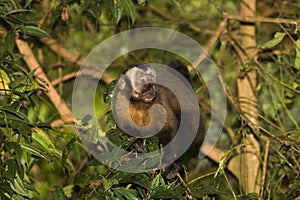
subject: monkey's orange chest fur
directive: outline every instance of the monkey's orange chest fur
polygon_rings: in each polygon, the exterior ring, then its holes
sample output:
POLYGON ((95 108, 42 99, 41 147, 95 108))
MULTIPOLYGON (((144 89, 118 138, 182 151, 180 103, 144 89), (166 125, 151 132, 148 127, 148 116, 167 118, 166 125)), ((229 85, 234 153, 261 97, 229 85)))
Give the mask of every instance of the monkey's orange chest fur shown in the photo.
POLYGON ((134 102, 129 104, 129 111, 131 118, 135 123, 136 125, 141 126, 146 126, 150 124, 151 122, 151 118, 149 113, 150 105, 149 106, 143 102, 134 102))

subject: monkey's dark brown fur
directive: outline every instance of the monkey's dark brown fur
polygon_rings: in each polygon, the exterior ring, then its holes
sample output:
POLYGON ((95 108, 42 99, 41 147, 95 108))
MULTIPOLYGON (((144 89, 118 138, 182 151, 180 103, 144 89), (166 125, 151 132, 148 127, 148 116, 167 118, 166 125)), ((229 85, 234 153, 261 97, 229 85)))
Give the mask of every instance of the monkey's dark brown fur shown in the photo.
MULTIPOLYGON (((158 141, 162 146, 167 145, 175 136, 180 125, 181 119, 181 114, 182 110, 178 101, 175 95, 168 89, 160 85, 153 83, 146 82, 156 76, 147 71, 144 75, 133 76, 135 72, 130 75, 129 80, 126 80, 127 87, 131 87, 132 92, 135 92, 134 97, 131 97, 129 101, 129 113, 131 118, 136 125, 141 126, 146 126, 152 123, 159 123, 160 119, 151 119, 154 121, 151 121, 150 113, 150 109, 152 105, 159 104, 164 107, 166 114, 166 120, 163 127, 157 135, 158 141), (136 78, 140 79, 141 84, 131 83, 134 81, 140 81, 138 80, 131 80, 136 78), (137 87, 133 87, 132 85, 137 85, 137 87)), ((177 173, 181 168, 185 154, 191 151, 187 151, 184 155, 168 166, 163 169, 163 174, 167 179, 171 179, 175 177, 177 173)), ((198 153, 203 140, 205 132, 204 130, 203 119, 201 116, 198 125, 198 131, 196 136, 190 148, 196 148, 198 151, 195 151, 196 155, 198 153)), ((171 62, 169 66, 181 73, 190 83, 190 77, 186 67, 179 61, 171 62)), ((143 151, 145 148, 140 146, 141 143, 133 144, 137 150, 143 151)), ((128 71, 135 70, 133 66, 127 70, 123 74, 127 73, 128 71)), ((121 117, 123 123, 126 124, 126 120, 130 120, 121 117)), ((122 92, 117 94, 119 97, 116 98, 121 98, 122 92)), ((177 143, 174 148, 176 148, 176 145, 181 145, 177 143)), ((120 106, 119 109, 123 109, 120 106)), ((190 102, 186 102, 187 104, 190 102)))

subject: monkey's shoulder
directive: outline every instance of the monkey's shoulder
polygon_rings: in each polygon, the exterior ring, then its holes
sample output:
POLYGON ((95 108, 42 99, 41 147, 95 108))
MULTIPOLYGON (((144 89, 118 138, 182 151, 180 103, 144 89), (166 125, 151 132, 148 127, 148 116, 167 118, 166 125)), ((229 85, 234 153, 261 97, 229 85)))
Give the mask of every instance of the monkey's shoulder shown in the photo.
POLYGON ((167 110, 168 108, 174 111, 175 112, 180 111, 180 106, 177 98, 175 94, 169 89, 165 87, 161 86, 157 88, 157 94, 156 96, 155 103, 158 103, 165 107, 167 110))

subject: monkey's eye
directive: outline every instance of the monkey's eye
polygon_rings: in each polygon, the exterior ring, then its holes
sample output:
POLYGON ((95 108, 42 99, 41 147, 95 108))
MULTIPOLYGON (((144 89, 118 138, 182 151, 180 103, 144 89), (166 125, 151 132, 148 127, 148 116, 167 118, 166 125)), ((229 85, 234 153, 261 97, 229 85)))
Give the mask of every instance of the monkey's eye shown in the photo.
POLYGON ((136 78, 137 82, 136 80, 136 86, 138 87, 149 84, 153 83, 155 80, 153 79, 155 78, 147 74, 145 76, 145 74, 141 76, 137 79, 136 78))

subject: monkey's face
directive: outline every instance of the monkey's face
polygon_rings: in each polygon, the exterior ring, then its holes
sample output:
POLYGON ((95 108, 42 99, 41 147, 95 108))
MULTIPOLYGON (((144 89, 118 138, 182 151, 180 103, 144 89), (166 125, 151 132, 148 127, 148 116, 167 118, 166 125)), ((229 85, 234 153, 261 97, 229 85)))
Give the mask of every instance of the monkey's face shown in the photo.
POLYGON ((155 84, 156 80, 156 75, 155 71, 148 66, 147 66, 141 65, 143 66, 135 66, 127 70, 123 75, 120 80, 121 82, 121 87, 129 87, 130 89, 131 95, 131 99, 139 101, 150 102, 155 98, 156 94, 156 88, 155 84))

